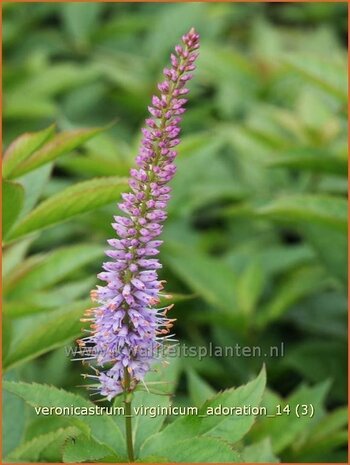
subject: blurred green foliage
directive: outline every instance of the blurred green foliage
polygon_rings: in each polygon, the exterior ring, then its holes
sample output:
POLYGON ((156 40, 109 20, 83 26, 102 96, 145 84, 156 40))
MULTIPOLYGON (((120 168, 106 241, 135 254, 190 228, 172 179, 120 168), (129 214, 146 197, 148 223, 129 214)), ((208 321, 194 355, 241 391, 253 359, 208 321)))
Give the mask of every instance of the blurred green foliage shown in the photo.
MULTIPOLYGON (((199 404, 214 391, 249 381, 266 362, 268 388, 263 397, 263 405, 313 403, 317 414, 310 422, 292 416, 258 419, 249 434, 240 439, 241 461, 313 461, 346 462, 346 406, 347 158, 347 74, 346 65, 347 7, 345 3, 259 4, 199 3, 177 4, 44 3, 30 4, 5 2, 3 24, 3 106, 5 155, 3 192, 4 202, 4 364, 7 379, 51 384, 86 395, 80 385, 80 367, 71 363, 62 349, 81 333, 79 319, 103 259, 103 244, 112 234, 110 223, 121 191, 126 188, 125 177, 134 160, 147 107, 171 48, 192 24, 201 33, 202 47, 188 109, 183 122, 183 135, 162 252, 167 289, 175 295, 176 334, 183 343, 197 345, 259 346, 268 353, 270 346, 284 346, 284 357, 185 358, 181 360, 175 404, 199 404)), ((62 419, 35 417, 14 394, 7 393, 5 413, 12 422, 5 421, 5 455, 27 460, 61 461, 61 446, 75 430, 62 419), (44 433, 53 434, 29 446, 15 447, 44 433)), ((108 455, 98 444, 90 460, 108 455)), ((66 448, 66 461, 79 459, 66 448)))

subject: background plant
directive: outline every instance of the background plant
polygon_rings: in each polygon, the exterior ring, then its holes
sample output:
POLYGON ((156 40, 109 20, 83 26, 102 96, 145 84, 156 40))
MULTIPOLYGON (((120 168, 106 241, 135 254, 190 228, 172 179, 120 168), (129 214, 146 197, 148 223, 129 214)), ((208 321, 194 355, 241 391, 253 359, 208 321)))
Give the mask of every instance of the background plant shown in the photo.
MULTIPOLYGON (((4 4, 4 141, 8 151, 4 163, 4 365, 7 380, 46 383, 83 396, 78 366, 71 363, 63 348, 81 334, 79 320, 102 259, 102 249, 111 232, 109 225, 139 142, 139 127, 159 72, 174 41, 194 23, 201 34, 203 45, 193 90, 190 112, 184 119, 184 138, 180 153, 162 254, 168 288, 176 297, 177 337, 188 344, 258 345, 264 348, 285 343, 284 358, 184 358, 160 375, 174 380, 175 404, 187 405, 200 404, 215 392, 253 379, 255 402, 259 403, 264 379, 255 377, 265 361, 268 386, 262 400, 263 405, 313 403, 318 414, 312 419, 284 416, 277 419, 259 418, 254 425, 221 427, 235 445, 229 461, 234 461, 346 461, 346 274, 347 182, 346 4, 163 4, 4 4), (28 130, 36 134, 24 136, 13 147, 9 143, 28 130)), ((112 461, 121 451, 105 449, 118 443, 112 432, 109 445, 102 441, 103 431, 112 430, 110 418, 88 425, 57 417, 37 417, 22 398, 35 405, 39 394, 55 402, 82 401, 51 388, 30 388, 12 384, 8 387, 21 397, 5 392, 5 455, 17 461, 101 461, 110 455, 112 461), (92 438, 90 457, 77 454, 86 451, 87 430, 92 438)), ((162 425, 147 418, 139 431, 144 457, 156 455, 142 438, 143 427, 155 433, 162 425)), ((201 439, 207 446, 205 460, 210 460, 210 450, 218 451, 215 439, 201 439)), ((162 402, 148 396, 138 402, 162 402)), ((223 457, 214 456, 216 461, 229 459, 223 447, 223 457)), ((183 461, 187 458, 162 456, 166 459, 183 461)), ((240 404, 236 396, 227 402, 240 404)))

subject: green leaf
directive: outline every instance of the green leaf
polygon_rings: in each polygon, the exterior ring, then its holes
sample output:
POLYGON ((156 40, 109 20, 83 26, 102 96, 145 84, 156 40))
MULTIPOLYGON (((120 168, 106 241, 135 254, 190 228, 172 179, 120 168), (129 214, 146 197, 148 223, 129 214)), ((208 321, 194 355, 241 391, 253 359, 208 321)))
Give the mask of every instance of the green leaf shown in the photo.
POLYGON ((314 443, 310 443, 309 447, 302 448, 294 450, 290 453, 288 453, 288 457, 292 457, 293 463, 300 463, 302 459, 308 463, 325 463, 325 459, 329 463, 336 460, 339 463, 346 463, 347 459, 347 454, 348 434, 346 429, 329 435, 320 442, 314 443))
POLYGON ((113 175, 124 176, 128 176, 131 165, 127 160, 119 159, 115 157, 112 159, 108 156, 99 153, 97 154, 91 152, 83 155, 74 154, 74 157, 69 156, 63 157, 59 160, 58 165, 68 171, 79 176, 83 175, 88 177, 95 176, 108 176, 113 175))
POLYGON ((232 271, 230 267, 223 262, 182 246, 180 244, 167 242, 164 246, 164 260, 179 278, 185 281, 193 291, 197 293, 209 303, 226 311, 235 311, 234 286, 237 277, 232 271))
POLYGON ((158 59, 166 54, 168 50, 177 39, 182 35, 184 30, 188 30, 195 21, 197 23, 203 21, 203 13, 208 6, 203 3, 190 3, 189 5, 177 4, 179 5, 171 4, 170 3, 167 9, 160 9, 157 17, 158 19, 147 36, 147 39, 145 43, 146 54, 153 60, 158 59))
POLYGON ((304 299, 291 310, 286 317, 287 321, 298 327, 300 331, 325 338, 335 338, 339 341, 344 341, 347 337, 347 296, 340 290, 334 290, 326 289, 325 291, 314 294, 308 298, 304 299))
POLYGON ((274 455, 269 438, 263 440, 251 445, 244 448, 242 455, 244 462, 249 463, 278 463, 279 459, 274 455))
POLYGON ((315 426, 310 432, 310 434, 304 436, 299 442, 292 452, 293 461, 309 460, 307 462, 313 462, 323 457, 328 453, 340 448, 346 448, 348 441, 347 429, 348 417, 348 411, 346 407, 339 408, 324 416, 315 426))
POLYGON ((62 309, 53 310, 48 313, 40 314, 23 319, 15 320, 16 324, 13 331, 13 336, 7 357, 4 360, 4 369, 9 369, 68 343, 73 339, 81 334, 82 323, 79 321, 87 307, 92 304, 86 300, 69 306, 65 305, 62 309))
POLYGON ((76 87, 82 86, 92 81, 96 81, 101 75, 100 71, 91 63, 76 63, 72 60, 66 61, 59 60, 58 62, 54 61, 48 66, 40 66, 40 70, 31 73, 26 79, 22 79, 9 89, 6 101, 7 116, 28 117, 32 119, 38 116, 50 116, 55 113, 56 107, 54 103, 53 97, 64 93, 76 87), (33 109, 32 116, 29 111, 30 106, 27 102, 32 103, 33 109), (29 95, 33 96, 32 99, 25 98, 29 95))
POLYGON ((267 205, 259 209, 258 213, 262 216, 274 219, 297 222, 308 223, 318 223, 328 225, 336 230, 347 231, 347 201, 343 198, 333 196, 317 194, 314 195, 308 194, 303 195, 292 195, 278 198, 267 205))
MULTIPOLYGON (((171 404, 170 399, 170 395, 159 395, 152 393, 152 388, 157 392, 158 385, 147 384, 151 392, 143 391, 134 392, 132 403, 132 407, 133 417, 132 421, 133 427, 134 449, 136 455, 138 455, 141 446, 147 438, 159 431, 166 418, 166 415, 154 415, 150 412, 158 407, 167 407, 171 404), (142 408, 151 409, 151 410, 146 413, 138 413, 138 409, 142 408)), ((120 417, 118 423, 122 429, 125 421, 124 417, 120 417)), ((123 401, 120 399, 120 405, 123 405, 123 401)), ((118 403, 114 405, 119 405, 118 403)))
POLYGON ((51 100, 45 96, 38 96, 34 99, 25 99, 27 90, 22 92, 8 92, 6 101, 6 105, 4 108, 4 117, 9 120, 19 121, 17 119, 27 119, 30 121, 37 119, 42 120, 43 118, 48 119, 54 118, 57 111, 56 105, 51 100))
POLYGON ((31 236, 27 238, 5 247, 3 251, 3 278, 9 275, 22 261, 33 239, 31 236))
POLYGON ((47 307, 40 305, 29 304, 24 301, 12 301, 10 302, 4 303, 4 310, 5 316, 9 319, 19 318, 47 311, 47 307))
POLYGON ((126 179, 117 177, 107 177, 82 182, 68 188, 44 201, 29 214, 19 222, 17 226, 12 232, 10 238, 14 239, 37 230, 42 229, 66 220, 72 217, 86 212, 91 211, 118 199, 122 191, 126 185, 126 179))
MULTIPOLYGON (((146 413, 140 412, 140 408, 149 408, 166 407, 171 404, 170 397, 174 393, 180 372, 180 359, 171 357, 167 361, 169 365, 162 363, 154 365, 152 370, 145 377, 144 381, 147 389, 143 387, 142 391, 138 390, 133 395, 132 403, 133 419, 133 427, 134 447, 136 455, 139 453, 140 448, 148 437, 158 432, 166 419, 166 415, 153 415, 149 410, 146 413)), ((125 420, 123 416, 115 416, 114 419, 123 432, 125 420)), ((114 402, 114 406, 123 406, 124 404, 122 397, 117 397, 114 402)))
POLYGON ((106 129, 104 126, 103 128, 81 129, 59 133, 41 148, 30 155, 30 157, 24 160, 12 170, 10 178, 18 177, 37 168, 42 165, 54 160, 60 156, 74 149, 106 129))
MULTIPOLYGON (((210 409, 223 406, 231 407, 232 406, 244 408, 245 405, 259 407, 266 384, 266 375, 264 366, 259 375, 252 381, 236 389, 230 389, 218 394, 212 399, 208 401, 201 407, 201 412, 205 414, 210 409)), ((226 417, 222 415, 217 416, 214 414, 203 419, 200 429, 201 434, 222 438, 233 443, 238 441, 249 431, 255 420, 254 415, 250 414, 240 416, 226 417)))
POLYGON ((149 438, 144 444, 141 449, 142 455, 149 455, 159 453, 164 448, 172 449, 176 443, 198 436, 206 436, 205 441, 209 436, 219 438, 234 443, 240 440, 249 430, 254 422, 254 416, 249 414, 241 415, 224 415, 219 413, 215 414, 215 408, 226 407, 230 407, 243 408, 248 405, 252 407, 260 404, 265 386, 266 380, 265 369, 263 369, 257 378, 247 384, 236 389, 229 389, 218 394, 213 398, 205 403, 199 410, 198 415, 189 415, 181 417, 172 423, 159 433, 149 438))
POLYGON ((330 156, 327 154, 310 149, 306 149, 293 154, 287 154, 269 161, 267 166, 276 167, 282 167, 322 173, 322 172, 342 175, 346 175, 347 171, 347 159, 339 156, 330 156))
POLYGON ((2 326, 2 352, 3 350, 2 357, 4 361, 7 358, 10 348, 12 341, 13 323, 11 319, 11 318, 6 315, 3 315, 2 326))
POLYGON ((345 66, 343 62, 338 61, 334 58, 330 60, 320 59, 320 58, 308 55, 303 56, 303 55, 294 56, 290 54, 287 59, 283 58, 288 67, 292 69, 307 81, 316 86, 345 103, 347 102, 347 88, 345 66))
POLYGON ((346 401, 347 389, 346 390, 347 374, 347 357, 346 342, 344 341, 322 339, 315 338, 311 341, 300 342, 295 348, 291 347, 282 363, 286 367, 290 368, 298 373, 311 382, 319 382, 328 378, 333 380, 332 397, 341 402, 346 401))
POLYGON ((93 244, 82 244, 59 248, 50 253, 41 255, 33 255, 22 263, 20 267, 15 270, 4 284, 4 292, 12 294, 17 298, 44 288, 61 281, 64 277, 68 275, 73 271, 82 267, 87 264, 95 261, 103 256, 103 248, 93 244))
POLYGON ((285 400, 277 399, 267 409, 268 414, 272 415, 272 417, 262 417, 252 432, 253 440, 257 441, 269 436, 271 441, 274 453, 278 454, 287 448, 287 447, 296 443, 301 436, 302 438, 310 428, 317 423, 324 414, 324 410, 323 406, 330 384, 329 382, 324 382, 312 387, 302 386, 297 389, 285 400), (314 408, 314 416, 303 416, 297 417, 296 412, 297 404, 308 405, 312 404, 314 408), (275 415, 277 410, 277 405, 280 405, 282 411, 285 406, 290 406, 290 415, 285 414, 278 416, 275 415))
POLYGON ((170 444, 159 450, 160 454, 164 453, 170 461, 192 463, 212 462, 219 463, 241 463, 242 461, 238 453, 231 448, 228 444, 215 438, 207 437, 198 437, 170 444))
POLYGON ((166 357, 166 353, 171 354, 171 344, 169 348, 164 347, 164 356, 161 362, 154 365, 152 370, 148 372, 145 378, 145 382, 150 384, 149 388, 151 392, 154 384, 155 387, 155 391, 161 394, 172 395, 175 391, 178 383, 182 368, 182 363, 180 358, 174 355, 166 357))
POLYGON ((3 180, 2 189, 2 199, 3 211, 2 226, 3 236, 6 237, 6 236, 14 224, 21 210, 23 204, 24 196, 24 190, 21 184, 5 180, 3 180))
MULTIPOLYGON (((133 408, 143 406, 155 407, 156 406, 168 406, 170 403, 170 397, 175 391, 180 373, 180 360, 176 358, 169 358, 168 365, 164 364, 159 364, 154 366, 152 371, 147 374, 145 378, 145 382, 150 392, 144 391, 135 393, 133 401, 133 408), (153 391, 159 393, 154 395, 153 391)), ((164 415, 156 415, 153 419, 149 413, 146 415, 139 415, 134 418, 133 429, 135 450, 138 454, 141 447, 148 437, 158 432, 162 426, 166 418, 164 415)))
POLYGON ((270 275, 277 277, 290 271, 291 271, 300 265, 304 265, 314 261, 315 255, 311 247, 307 243, 301 245, 296 244, 292 246, 275 244, 263 248, 259 254, 259 262, 263 267, 265 272, 269 277, 270 275))
POLYGON ((27 215, 37 203, 43 193, 44 189, 48 182, 53 168, 53 163, 48 163, 20 177, 18 180, 24 187, 26 196, 25 194, 24 204, 20 215, 20 219, 27 215))
POLYGON ((55 442, 59 442, 61 448, 67 438, 74 436, 80 431, 74 427, 69 427, 64 429, 61 428, 53 432, 41 435, 23 444, 14 450, 7 458, 7 460, 14 461, 42 462, 48 458, 48 451, 51 445, 55 442))
POLYGON ((91 278, 70 282, 46 291, 39 291, 32 293, 26 293, 23 299, 18 299, 6 301, 5 300, 3 308, 4 314, 10 318, 17 318, 36 313, 44 312, 49 309, 61 307, 68 305, 77 300, 88 296, 91 290, 96 285, 96 279, 93 275, 91 278))
MULTIPOLYGON (((36 384, 10 382, 4 381, 4 388, 8 391, 20 397, 33 407, 59 407, 61 408, 73 406, 81 411, 81 409, 87 409, 96 407, 92 402, 88 401, 77 395, 52 386, 36 384)), ((74 414, 72 415, 65 415, 66 419, 70 421, 72 425, 81 429, 85 433, 87 426, 93 439, 101 444, 106 444, 118 455, 125 456, 125 444, 120 430, 110 417, 105 415, 82 415, 74 414)))
POLYGON ((96 3, 85 4, 71 3, 62 6, 61 11, 65 28, 74 41, 79 46, 86 45, 97 24, 99 14, 103 5, 96 3))
POLYGON ((152 456, 148 456, 142 457, 142 458, 135 461, 135 463, 167 463, 170 461, 164 456, 150 455, 152 456))
POLYGON ((26 133, 15 139, 5 152, 3 162, 3 176, 6 178, 10 176, 15 168, 35 151, 41 147, 45 142, 53 136, 56 127, 53 125, 46 129, 33 133, 26 133))
POLYGON ((262 327, 271 322, 279 318, 292 307, 291 306, 307 296, 321 290, 329 285, 329 281, 325 275, 324 270, 319 267, 313 266, 304 266, 291 271, 283 280, 271 298, 260 310, 256 316, 255 324, 259 327, 262 327))
MULTIPOLYGON (((2 414, 3 438, 3 456, 7 457, 9 453, 19 445, 24 435, 26 425, 27 415, 25 403, 19 398, 13 394, 5 391, 3 391, 2 398, 2 402, 3 410, 2 414)), ((17 375, 13 372, 5 375, 5 379, 13 381, 17 379, 17 375)), ((3 333, 4 331, 4 325, 3 327, 3 333)))
POLYGON ((247 314, 251 314, 255 309, 258 301, 262 293, 264 286, 265 282, 265 277, 261 264, 256 260, 252 260, 250 264, 244 269, 238 278, 237 285, 237 300, 239 305, 243 312, 247 314))
POLYGON ((347 235, 342 232, 335 230, 331 226, 322 225, 322 227, 310 224, 304 226, 303 230, 310 244, 314 249, 322 262, 323 262, 330 274, 336 277, 341 282, 346 285, 348 281, 347 250, 348 243, 347 239, 347 235))
POLYGON ((107 457, 114 456, 114 462, 120 461, 115 455, 113 449, 103 444, 98 443, 97 441, 84 435, 79 435, 76 439, 72 440, 67 440, 63 450, 63 463, 75 463, 95 461, 101 461, 100 459, 107 457))
POLYGON ((187 374, 188 380, 188 388, 190 397, 194 405, 200 406, 209 398, 213 397, 215 393, 214 389, 193 370, 188 370, 187 374))
MULTIPOLYGON (((47 433, 56 431, 59 429, 64 429, 70 426, 70 424, 64 416, 44 415, 35 415, 35 417, 31 417, 27 423, 26 432, 24 440, 29 441, 37 437, 47 433)), ((20 399, 28 410, 32 408, 25 404, 25 402, 17 396, 14 397, 20 399)), ((53 352, 57 353, 58 351, 53 352)))
POLYGON ((320 442, 326 439, 329 435, 334 433, 340 429, 346 428, 348 421, 348 411, 347 407, 340 407, 325 416, 315 427, 310 437, 311 441, 320 442))
POLYGON ((235 175, 227 160, 222 159, 220 156, 224 143, 220 135, 211 135, 206 133, 202 133, 187 141, 185 145, 184 156, 179 158, 177 175, 173 183, 173 198, 169 206, 170 212, 174 212, 177 216, 184 215, 193 215, 193 211, 200 209, 205 209, 207 206, 217 202, 231 200, 236 201, 245 197, 247 193, 246 189, 243 185, 239 176, 235 175), (201 140, 201 145, 197 144, 192 148, 197 138, 201 140), (202 166, 210 166, 211 170, 203 170, 202 166), (188 152, 191 156, 186 156, 188 152))

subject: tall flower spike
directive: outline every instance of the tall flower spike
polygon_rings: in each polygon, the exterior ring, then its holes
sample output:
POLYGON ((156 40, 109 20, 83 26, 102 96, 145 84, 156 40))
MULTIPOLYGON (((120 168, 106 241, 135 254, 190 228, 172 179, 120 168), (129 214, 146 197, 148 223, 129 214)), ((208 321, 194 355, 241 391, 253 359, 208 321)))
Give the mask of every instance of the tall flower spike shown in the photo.
POLYGON ((81 347, 93 347, 95 364, 106 371, 95 369, 97 384, 94 384, 98 392, 110 399, 124 391, 132 391, 144 377, 161 346, 163 337, 167 338, 173 321, 167 318, 167 312, 170 307, 155 308, 159 303, 160 292, 163 287, 158 278, 157 270, 162 267, 157 258, 162 241, 157 239, 162 231, 162 224, 167 217, 166 209, 171 189, 166 185, 174 176, 176 169, 174 162, 177 153, 175 149, 179 142, 181 116, 185 111, 184 105, 188 101, 184 97, 188 92, 187 83, 192 77, 191 73, 195 68, 194 63, 198 55, 199 36, 193 28, 182 39, 182 45, 177 45, 171 56, 171 67, 163 69, 165 80, 157 85, 161 95, 153 96, 152 103, 148 108, 150 116, 145 122, 146 127, 142 129, 143 137, 140 150, 136 160, 138 169, 131 169, 129 184, 132 192, 121 195, 123 200, 118 206, 126 215, 114 217, 115 221, 112 225, 118 237, 108 241, 111 248, 104 253, 112 260, 103 264, 104 271, 98 275, 99 279, 106 282, 106 286, 98 286, 91 294, 93 300, 98 302, 98 307, 88 310, 88 320, 92 321, 90 334, 78 342, 81 347))

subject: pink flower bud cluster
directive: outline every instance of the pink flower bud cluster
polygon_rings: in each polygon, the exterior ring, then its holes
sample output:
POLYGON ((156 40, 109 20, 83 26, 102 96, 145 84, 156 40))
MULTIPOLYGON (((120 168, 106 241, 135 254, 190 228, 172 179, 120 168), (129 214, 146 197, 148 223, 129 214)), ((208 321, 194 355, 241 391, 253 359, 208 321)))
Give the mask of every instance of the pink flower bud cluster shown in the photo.
POLYGON ((157 272, 162 266, 157 258, 162 241, 158 239, 167 216, 166 210, 171 190, 167 184, 173 177, 176 171, 174 160, 177 154, 176 147, 179 143, 181 117, 185 111, 186 97, 189 91, 186 84, 193 77, 194 63, 198 55, 199 36, 192 28, 182 39, 182 45, 176 46, 171 58, 171 66, 164 69, 164 81, 157 85, 161 95, 153 96, 152 103, 148 108, 151 117, 146 119, 140 151, 136 159, 137 168, 130 171, 131 177, 129 183, 132 192, 123 194, 119 208, 126 215, 114 217, 113 227, 118 237, 108 241, 110 248, 105 253, 111 260, 103 264, 104 271, 98 275, 99 279, 105 282, 106 286, 98 286, 92 293, 92 299, 98 302, 98 306, 87 311, 88 318, 92 323, 89 335, 78 342, 82 348, 91 347, 95 349, 93 358, 96 374, 90 376, 97 379, 95 389, 110 400, 123 391, 132 391, 145 375, 156 356, 156 352, 164 339, 169 338, 169 331, 175 321, 166 317, 170 306, 158 308, 163 282, 159 280, 157 272))

